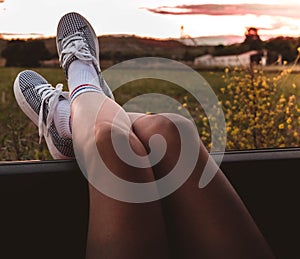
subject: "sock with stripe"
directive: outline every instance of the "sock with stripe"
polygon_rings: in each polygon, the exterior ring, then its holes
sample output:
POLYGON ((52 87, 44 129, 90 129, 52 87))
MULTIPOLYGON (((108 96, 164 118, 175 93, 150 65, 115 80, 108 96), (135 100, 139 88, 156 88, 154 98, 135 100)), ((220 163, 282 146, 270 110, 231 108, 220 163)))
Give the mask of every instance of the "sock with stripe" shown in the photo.
POLYGON ((95 69, 92 64, 88 64, 83 62, 79 60, 74 60, 70 65, 68 71, 68 84, 70 95, 71 102, 77 97, 81 94, 87 92, 91 92, 104 93, 101 87, 100 86, 99 77, 95 69))

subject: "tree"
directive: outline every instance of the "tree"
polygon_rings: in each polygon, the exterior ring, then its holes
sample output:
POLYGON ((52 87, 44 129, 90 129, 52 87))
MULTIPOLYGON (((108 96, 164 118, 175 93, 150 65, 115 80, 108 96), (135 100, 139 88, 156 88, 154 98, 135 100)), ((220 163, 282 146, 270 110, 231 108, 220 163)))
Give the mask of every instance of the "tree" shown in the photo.
POLYGON ((17 39, 18 40, 13 40, 8 43, 6 48, 3 50, 2 55, 6 60, 6 66, 29 67, 40 67, 40 60, 46 60, 50 58, 50 53, 46 48, 44 42, 41 40, 30 40, 26 41, 17 39))
POLYGON ((277 37, 277 38, 270 40, 266 43, 266 48, 271 52, 269 53, 274 53, 277 57, 279 53, 286 62, 292 62, 294 61, 296 56, 297 56, 297 47, 299 47, 299 39, 287 37, 277 37))
POLYGON ((253 27, 250 27, 245 34, 245 39, 243 43, 243 45, 245 45, 249 46, 249 49, 252 50, 262 50, 263 46, 263 43, 258 34, 258 29, 253 27))

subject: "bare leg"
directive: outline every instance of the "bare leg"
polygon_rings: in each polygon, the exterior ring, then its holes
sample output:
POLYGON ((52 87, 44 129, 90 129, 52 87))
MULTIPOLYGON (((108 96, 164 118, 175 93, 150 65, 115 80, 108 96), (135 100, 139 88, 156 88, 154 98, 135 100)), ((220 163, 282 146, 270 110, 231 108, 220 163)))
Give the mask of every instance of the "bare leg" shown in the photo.
MULTIPOLYGON (((168 235, 172 242, 172 247, 177 249, 176 255, 181 258, 274 258, 262 235, 255 224, 239 197, 220 169, 209 185, 202 189, 198 189, 198 183, 208 158, 208 153, 201 142, 199 159, 194 172, 185 184, 172 194, 166 198, 162 200, 168 231, 168 235)), ((173 168, 177 161, 180 149, 180 138, 177 130, 173 123, 164 117, 159 115, 148 115, 140 116, 132 113, 131 118, 138 118, 133 125, 133 129, 135 133, 148 150, 149 148, 149 139, 154 134, 161 134, 167 142, 168 146, 166 154, 159 164, 153 167, 154 172, 157 178, 164 176, 173 168)), ((170 115, 180 123, 184 124, 188 127, 193 127, 188 120, 176 115, 170 115)))
MULTIPOLYGON (((107 258, 111 259, 118 258, 168 258, 168 243, 166 235, 166 231, 160 202, 153 202, 145 204, 136 204, 119 201, 108 197, 97 190, 91 185, 89 185, 90 197, 89 223, 86 258, 89 259, 107 258)), ((75 99, 72 105, 72 124, 83 121, 84 116, 95 109, 99 110, 99 100, 103 103, 96 121, 95 130, 95 138, 98 150, 108 168, 118 176, 124 179, 136 182, 146 182, 154 180, 153 172, 151 168, 140 169, 128 165, 119 159, 113 148, 111 140, 111 131, 112 121, 117 112, 121 111, 121 119, 119 122, 117 130, 117 137, 127 137, 125 129, 130 126, 130 121, 127 114, 115 102, 101 94, 91 93, 85 93, 75 99)), ((129 140, 132 147, 135 152, 140 155, 146 155, 146 151, 143 145, 131 130, 129 140)))

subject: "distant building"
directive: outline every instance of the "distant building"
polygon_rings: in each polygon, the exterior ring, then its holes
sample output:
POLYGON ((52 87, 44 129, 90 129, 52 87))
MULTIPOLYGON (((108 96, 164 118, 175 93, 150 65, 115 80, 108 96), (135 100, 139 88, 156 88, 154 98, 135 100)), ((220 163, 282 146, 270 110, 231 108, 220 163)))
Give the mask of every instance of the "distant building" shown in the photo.
POLYGON ((188 45, 192 45, 196 46, 198 45, 195 39, 189 35, 185 33, 184 27, 183 24, 180 28, 180 37, 179 41, 183 43, 184 44, 188 45))
POLYGON ((239 66, 250 66, 252 63, 255 57, 259 55, 259 51, 249 51, 244 53, 236 55, 217 56, 213 56, 209 54, 205 55, 195 58, 194 63, 194 65, 198 66, 215 67, 239 66))
POLYGON ((180 29, 180 39, 182 39, 186 38, 186 36, 184 30, 184 26, 182 25, 180 29))

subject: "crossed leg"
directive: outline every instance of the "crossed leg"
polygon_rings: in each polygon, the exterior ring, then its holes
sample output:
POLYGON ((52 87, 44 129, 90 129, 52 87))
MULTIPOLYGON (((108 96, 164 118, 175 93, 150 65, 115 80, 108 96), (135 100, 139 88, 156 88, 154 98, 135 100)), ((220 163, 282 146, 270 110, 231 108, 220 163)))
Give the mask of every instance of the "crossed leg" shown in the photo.
MULTIPOLYGON (((193 129, 190 122, 175 115, 171 115, 184 128, 195 137, 195 143, 199 145, 200 153, 194 171, 187 181, 175 192, 162 200, 141 204, 128 203, 110 198, 97 190, 90 183, 90 208, 87 250, 87 259, 102 258, 168 258, 170 254, 169 240, 174 251, 171 256, 185 258, 271 258, 272 256, 264 240, 243 204, 220 170, 206 188, 199 190, 197 184, 208 159, 208 154, 193 129)), ((101 82, 87 86, 85 82, 95 82, 86 77, 98 78, 100 74, 96 70, 96 76, 94 69, 98 67, 97 56, 92 46, 97 45, 96 36, 87 21, 78 14, 71 13, 65 16, 58 29, 58 50, 63 67, 69 76, 69 87, 71 87, 73 133, 77 132, 73 141, 85 154, 87 142, 96 141, 96 153, 100 154, 108 168, 119 177, 138 183, 152 181, 166 175, 177 162, 180 151, 180 138, 175 126, 167 119, 160 115, 152 116, 142 116, 137 119, 132 128, 130 116, 117 103, 106 97, 100 87, 101 82), (120 115, 114 130, 113 137, 119 140, 129 140, 132 149, 137 155, 145 156, 150 149, 149 140, 153 134, 159 134, 163 136, 167 144, 167 152, 160 162, 153 167, 149 161, 148 167, 140 168, 127 164, 120 159, 114 149, 111 136, 113 121, 116 114, 120 115), (89 136, 85 131, 89 130, 84 124, 87 114, 99 111, 95 125, 95 131, 89 136), (79 71, 83 71, 83 76, 76 78, 79 71), (70 64, 77 61, 71 70, 70 64), (74 75, 76 80, 70 80, 74 75), (82 64, 80 58, 84 59, 82 64), (87 30, 85 34, 81 32, 87 30)), ((50 87, 46 80, 29 72, 21 81, 18 76, 16 85, 19 103, 40 127, 42 137, 43 129, 44 113, 47 114, 46 124, 51 121, 50 108, 54 102, 65 95, 50 87), (31 97, 27 99, 23 96, 28 91, 31 97), (41 108, 39 113, 37 107, 36 103, 40 104, 41 108)), ((103 168, 96 168, 96 174, 101 176, 103 168)), ((62 154, 62 150, 54 149, 54 154, 62 154)), ((154 154, 159 146, 152 146, 154 154)), ((59 133, 52 128, 54 137, 59 133)), ((69 127, 69 116, 65 124, 69 127)), ((49 139, 50 147, 55 145, 49 139)), ((152 192, 160 192, 155 187, 152 192)), ((88 174, 88 178, 97 177, 88 174)), ((62 143, 70 144, 70 140, 62 143)), ((90 161, 88 156, 86 160, 90 161)))
MULTIPOLYGON (((199 179, 208 158, 208 154, 200 140, 194 140, 201 145, 198 159, 195 169, 190 177, 179 189, 169 196, 159 201, 141 204, 127 203, 110 198, 100 192, 90 185, 90 212, 87 251, 87 259, 96 258, 168 258, 169 256, 183 258, 273 258, 268 246, 245 207, 234 190, 220 170, 209 185, 203 189, 198 188, 199 179)), ((95 138, 98 150, 107 167, 119 177, 129 181, 138 182, 147 182, 163 177, 173 168, 177 161, 180 150, 180 138, 177 129, 170 120, 160 115, 146 115, 128 114, 116 103, 103 95, 92 93, 86 93, 76 99, 72 105, 72 121, 81 120, 90 109, 99 108, 96 103, 102 98, 102 103, 97 118, 95 128, 95 138), (167 152, 161 161, 155 166, 146 168, 138 168, 128 165, 119 158, 113 147, 111 135, 113 120, 118 113, 118 120, 114 127, 114 137, 120 139, 128 139, 132 148, 135 153, 142 156, 147 154, 150 150, 149 141, 152 134, 161 134, 167 142, 167 152), (130 119, 136 118, 132 126, 130 119), (83 98, 89 102, 82 102, 83 98)), ((176 115, 169 115, 184 127, 193 132, 192 125, 189 121, 176 115)))
MULTIPOLYGON (((89 196, 90 200, 89 221, 86 256, 87 259, 112 258, 120 258, 124 259, 129 258, 169 258, 169 248, 161 205, 160 201, 147 203, 128 203, 111 198, 100 192, 91 184, 89 184, 89 196)), ((84 118, 95 109, 99 111, 96 121, 95 130, 95 139, 98 151, 109 170, 119 177, 131 182, 148 182, 154 180, 154 175, 151 167, 147 168, 138 168, 128 165, 119 158, 113 147, 111 135, 113 120, 116 114, 119 113, 119 119, 114 127, 114 137, 120 139, 128 138, 134 152, 139 155, 147 155, 146 151, 143 145, 130 128, 130 120, 126 112, 116 103, 102 94, 92 93, 85 93, 75 99, 71 107, 73 126, 73 131, 78 129, 76 122, 82 123, 84 118), (98 103, 102 103, 101 108, 98 103)), ((82 147, 87 146, 80 134, 79 138, 72 139, 82 147)), ((101 167, 96 173, 102 175, 101 167)))
MULTIPOLYGON (((198 188, 199 180, 208 159, 208 153, 200 140, 200 151, 198 161, 193 173, 185 183, 175 192, 161 201, 162 203, 165 220, 167 227, 168 237, 171 241, 171 247, 176 250, 176 255, 180 258, 274 258, 262 235, 258 229, 243 203, 224 175, 219 169, 212 181, 203 189, 198 188)), ((180 148, 180 137, 177 129, 171 120, 186 127, 193 128, 193 124, 188 120, 175 114, 153 115, 142 115, 132 114, 131 117, 134 118, 133 130, 137 136, 149 152, 149 140, 153 134, 161 134, 167 142, 167 150, 166 154, 158 164, 152 167, 157 180, 169 172, 175 165, 179 156, 180 148)))

